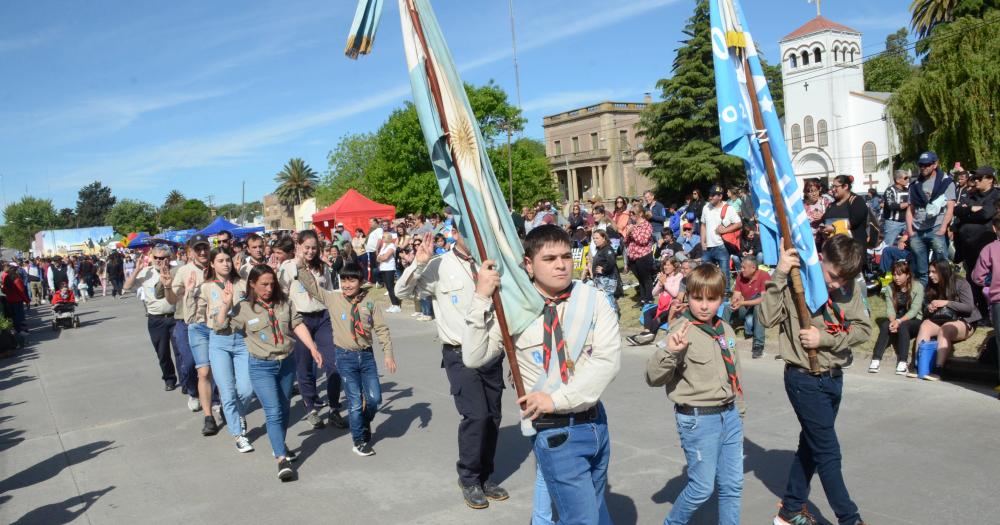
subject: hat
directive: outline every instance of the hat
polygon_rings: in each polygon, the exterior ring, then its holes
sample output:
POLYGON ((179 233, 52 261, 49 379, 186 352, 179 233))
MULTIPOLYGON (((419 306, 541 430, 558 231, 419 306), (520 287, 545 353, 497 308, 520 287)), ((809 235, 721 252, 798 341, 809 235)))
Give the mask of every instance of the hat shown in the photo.
POLYGON ((208 237, 202 234, 196 234, 188 239, 187 244, 188 247, 192 248, 200 244, 205 244, 210 246, 210 241, 209 243, 208 237))
POLYGON ((694 228, 692 223, 686 223, 681 227, 684 229, 688 229, 693 230, 693 228, 694 228))
POLYGON ((716 184, 716 185, 711 186, 708 193, 709 196, 716 195, 724 195, 725 193, 721 185, 716 184))
POLYGON ((921 154, 918 160, 918 165, 929 165, 934 163, 938 161, 938 156, 932 151, 928 151, 921 154))
POLYGON ((979 179, 986 177, 995 179, 996 170, 991 166, 985 165, 987 166, 981 166, 974 171, 972 177, 979 179))
POLYGON ((336 225, 336 227, 344 227, 344 223, 340 222, 339 221, 336 225))

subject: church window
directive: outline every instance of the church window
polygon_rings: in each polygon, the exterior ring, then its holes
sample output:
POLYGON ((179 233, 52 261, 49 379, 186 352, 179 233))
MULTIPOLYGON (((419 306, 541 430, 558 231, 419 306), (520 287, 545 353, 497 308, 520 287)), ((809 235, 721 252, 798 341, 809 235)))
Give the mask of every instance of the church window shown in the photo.
POLYGON ((862 157, 863 173, 872 173, 876 171, 876 145, 872 142, 866 142, 862 148, 862 157))
POLYGON ((793 124, 791 128, 792 148, 794 154, 795 154, 802 150, 801 129, 798 124, 793 124))
POLYGON ((804 120, 804 126, 805 142, 814 142, 815 138, 814 129, 814 119, 810 116, 806 116, 804 120))
POLYGON ((829 145, 828 136, 828 131, 827 122, 821 118, 817 123, 818 146, 825 147, 829 145))
POLYGON ((809 63, 809 55, 808 51, 804 51, 801 53, 801 57, 802 65, 806 67, 809 63))
POLYGON ((852 48, 850 51, 850 62, 854 62, 855 56, 855 50, 852 48))
POLYGON ((797 57, 794 53, 789 56, 789 62, 790 68, 796 68, 797 66, 797 57))
POLYGON ((833 49, 833 56, 834 62, 837 62, 839 58, 838 55, 840 50, 839 46, 833 49))
POLYGON ((819 48, 815 48, 813 53, 814 57, 814 62, 817 63, 821 63, 822 52, 819 48))

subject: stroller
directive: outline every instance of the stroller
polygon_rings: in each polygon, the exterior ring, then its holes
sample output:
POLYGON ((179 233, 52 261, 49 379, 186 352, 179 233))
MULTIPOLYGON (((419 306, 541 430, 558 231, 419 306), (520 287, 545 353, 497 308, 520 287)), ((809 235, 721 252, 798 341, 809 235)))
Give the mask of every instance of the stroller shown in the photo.
POLYGON ((55 315, 51 322, 53 330, 57 331, 61 328, 78 328, 80 324, 79 316, 75 314, 77 303, 73 292, 64 283, 61 289, 53 294, 52 303, 52 308, 55 315))

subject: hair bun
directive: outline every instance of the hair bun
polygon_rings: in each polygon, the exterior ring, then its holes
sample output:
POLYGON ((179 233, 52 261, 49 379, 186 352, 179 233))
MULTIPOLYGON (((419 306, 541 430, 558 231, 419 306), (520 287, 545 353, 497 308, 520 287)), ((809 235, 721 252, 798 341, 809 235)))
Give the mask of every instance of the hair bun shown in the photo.
POLYGON ((848 175, 847 177, 850 184, 853 184, 855 179, 854 179, 853 175, 848 175))

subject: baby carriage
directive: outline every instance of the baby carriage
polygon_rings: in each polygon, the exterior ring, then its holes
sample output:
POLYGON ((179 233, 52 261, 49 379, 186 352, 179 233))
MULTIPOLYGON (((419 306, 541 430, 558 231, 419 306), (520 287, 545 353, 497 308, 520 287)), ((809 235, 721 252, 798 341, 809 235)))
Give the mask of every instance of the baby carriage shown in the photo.
POLYGON ((78 328, 80 324, 79 316, 75 314, 77 304, 73 292, 68 287, 64 287, 53 295, 52 302, 52 308, 55 315, 51 322, 53 331, 62 328, 78 328))

